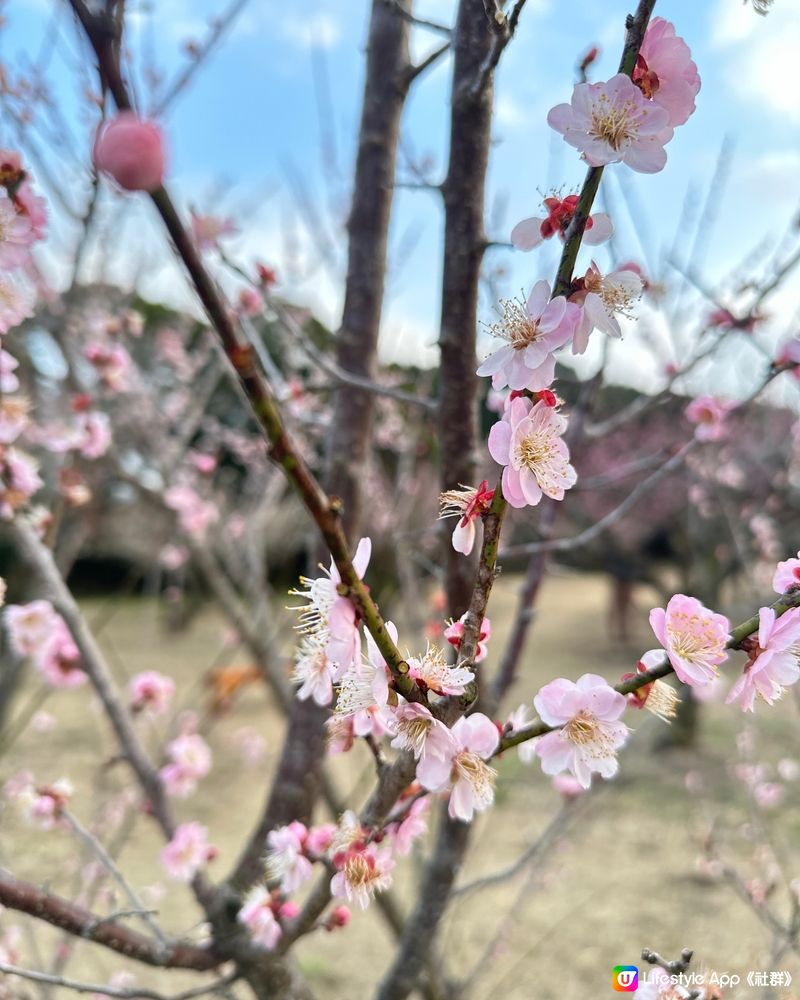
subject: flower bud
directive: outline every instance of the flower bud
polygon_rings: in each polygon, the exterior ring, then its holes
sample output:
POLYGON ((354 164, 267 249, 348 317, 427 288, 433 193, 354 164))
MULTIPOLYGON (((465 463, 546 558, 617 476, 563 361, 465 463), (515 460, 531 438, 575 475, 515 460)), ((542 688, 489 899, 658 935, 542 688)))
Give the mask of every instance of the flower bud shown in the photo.
POLYGON ((165 169, 165 159, 161 129, 155 123, 141 119, 133 111, 123 111, 110 121, 103 123, 97 133, 93 151, 93 161, 96 169, 112 178, 122 189, 129 191, 153 191, 162 185, 165 169))

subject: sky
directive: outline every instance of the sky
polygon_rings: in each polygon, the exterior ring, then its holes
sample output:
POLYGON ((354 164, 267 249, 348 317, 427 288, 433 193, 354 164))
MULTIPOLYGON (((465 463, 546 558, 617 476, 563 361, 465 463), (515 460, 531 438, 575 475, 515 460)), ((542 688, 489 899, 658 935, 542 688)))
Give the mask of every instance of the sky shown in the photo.
MULTIPOLYGON (((238 260, 274 263, 281 277, 281 295, 314 309, 334 329, 339 320, 346 255, 345 223, 363 80, 369 0, 250 0, 221 45, 162 118, 169 149, 169 185, 181 208, 233 216, 241 230, 227 245, 238 260)), ((776 246, 789 253, 786 231, 800 211, 800 103, 796 98, 796 61, 800 45, 796 0, 776 0, 771 15, 762 18, 740 0, 659 0, 655 12, 671 20, 690 46, 703 80, 695 114, 669 144, 667 168, 655 177, 636 174, 620 164, 606 171, 600 198, 618 228, 613 248, 592 251, 603 268, 615 259, 637 259, 658 280, 672 286, 678 278, 672 263, 689 266, 730 305, 723 280, 744 262, 757 275, 776 246), (717 196, 705 203, 711 179, 718 169, 717 196), (704 219, 699 238, 686 220, 704 219)), ((548 109, 570 97, 578 58, 593 44, 602 49, 592 79, 604 79, 616 72, 630 0, 529 0, 497 75, 495 124, 487 194, 487 228, 490 238, 505 243, 515 222, 539 213, 541 198, 553 188, 576 191, 586 171, 576 154, 545 122, 548 109)), ((0 58, 18 69, 48 53, 47 72, 70 146, 44 155, 66 201, 80 209, 87 195, 92 116, 83 95, 95 85, 90 56, 62 0, 7 0, 0 58)), ((384 359, 434 364, 440 305, 442 211, 435 191, 401 189, 396 196, 390 238, 390 268, 380 350, 384 359)), ((146 296, 183 306, 192 300, 145 199, 104 190, 98 232, 83 274, 137 285, 146 296)), ((206 38, 209 22, 230 0, 129 0, 128 46, 141 109, 155 106, 143 67, 156 65, 168 84, 186 66, 185 43, 206 38)), ((400 177, 411 177, 410 164, 426 163, 430 180, 440 180, 446 167, 450 59, 445 57, 413 87, 404 115, 400 177)), ((683 332, 675 333, 668 349, 664 318, 646 305, 611 358, 620 379, 651 388, 667 353, 681 353, 683 332)), ((492 322, 497 292, 513 296, 553 273, 559 247, 552 243, 528 255, 498 247, 487 255, 487 269, 498 277, 483 296, 482 317, 492 322)), ((76 228, 53 201, 54 222, 45 266, 54 285, 67 283, 76 228)), ((767 340, 783 338, 797 319, 800 296, 790 285, 768 302, 767 340)), ((452 20, 455 0, 417 0, 417 14, 447 23, 452 20)), ((698 293, 687 292, 680 326, 688 326, 711 307, 698 293)), ((418 58, 441 42, 441 36, 417 29, 412 43, 418 58)), ((15 144, 4 112, 0 120, 6 146, 15 144)), ((580 363, 587 372, 597 361, 596 350, 580 363)), ((591 251, 584 250, 579 265, 588 266, 591 251)))

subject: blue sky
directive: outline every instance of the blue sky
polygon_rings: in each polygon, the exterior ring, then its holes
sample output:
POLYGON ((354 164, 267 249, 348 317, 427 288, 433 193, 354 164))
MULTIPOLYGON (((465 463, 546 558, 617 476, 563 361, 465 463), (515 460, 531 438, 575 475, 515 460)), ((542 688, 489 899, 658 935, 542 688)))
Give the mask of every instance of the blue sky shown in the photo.
MULTIPOLYGON (((171 186, 180 204, 235 216, 243 231, 229 245, 244 258, 273 262, 284 277, 283 294, 314 307, 334 327, 339 313, 346 246, 343 232, 361 94, 368 0, 307 0, 302 5, 276 0, 251 0, 221 47, 167 114, 171 186)), ((697 212, 726 138, 730 149, 723 200, 713 206, 699 264, 710 284, 750 255, 756 269, 800 210, 800 102, 796 100, 795 63, 800 47, 800 24, 793 0, 775 0, 774 11, 764 19, 739 0, 660 0, 655 11, 672 20, 691 47, 703 80, 696 113, 670 143, 667 169, 652 178, 615 166, 604 181, 617 226, 616 254, 640 259, 662 280, 674 277, 666 262, 687 198, 697 212)), ((487 199, 488 233, 503 242, 516 220, 538 212, 541 197, 552 185, 576 190, 585 172, 575 153, 545 124, 548 107, 570 98, 576 60, 593 43, 602 47, 593 78, 607 78, 616 70, 629 0, 529 0, 517 36, 504 57, 497 84, 497 113, 487 199)), ((392 255, 382 347, 385 358, 434 361, 439 309, 441 214, 436 195, 426 191, 399 192, 391 232, 392 255)), ((80 163, 90 143, 89 118, 80 96, 89 81, 88 57, 60 0, 10 0, 2 43, 4 60, 35 59, 54 20, 60 34, 48 71, 80 157, 48 156, 71 201, 79 205, 86 183, 80 163)), ((182 279, 170 261, 147 205, 138 197, 118 199, 109 192, 104 197, 101 232, 118 234, 116 241, 96 243, 88 267, 124 282, 138 281, 145 293, 181 304, 189 300, 182 279)), ((139 71, 149 51, 168 81, 186 64, 183 42, 205 37, 208 20, 225 7, 222 0, 163 0, 148 5, 131 1, 130 45, 139 71)), ((449 60, 444 58, 414 89, 404 118, 404 149, 431 162, 430 177, 440 179, 446 166, 449 60)), ((494 249, 487 263, 507 270, 500 290, 511 295, 552 274, 557 247, 550 245, 530 255, 494 249)), ((647 378, 642 340, 666 336, 658 317, 646 317, 632 332, 620 364, 647 378)), ((54 282, 62 281, 74 231, 62 217, 56 221, 48 260, 54 282)), ((777 338, 795 316, 800 297, 787 288, 772 302, 777 338)), ((448 23, 454 0, 418 0, 418 13, 448 23)), ((439 43, 439 36, 417 30, 414 47, 419 55, 439 43)), ((152 103, 139 72, 138 90, 144 108, 152 103)), ((677 240, 678 257, 688 259, 688 238, 677 240)), ((486 297, 484 314, 491 321, 493 303, 486 297)), ((603 249, 595 252, 602 266, 610 260, 603 249)))

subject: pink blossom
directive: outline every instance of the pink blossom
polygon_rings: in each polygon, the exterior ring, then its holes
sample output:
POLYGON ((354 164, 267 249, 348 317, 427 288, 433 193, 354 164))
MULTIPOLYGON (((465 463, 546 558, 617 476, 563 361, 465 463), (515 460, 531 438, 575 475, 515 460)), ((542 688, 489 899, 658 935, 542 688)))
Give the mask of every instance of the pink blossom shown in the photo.
POLYGON ((129 694, 131 711, 135 713, 144 712, 153 717, 163 714, 168 708, 175 691, 175 683, 171 678, 152 670, 136 674, 131 680, 129 686, 129 694))
POLYGON ((5 274, 0 274, 0 334, 4 334, 27 318, 33 315, 35 296, 28 286, 5 274))
POLYGON ((330 888, 333 897, 346 899, 349 903, 357 903, 362 909, 366 909, 375 892, 389 888, 392 881, 391 872, 396 865, 386 849, 381 850, 374 844, 370 844, 365 847, 357 846, 345 852, 342 857, 334 862, 339 869, 331 880, 330 888))
POLYGON ((394 738, 391 743, 392 747, 399 750, 410 750, 418 760, 429 754, 444 759, 448 756, 452 746, 452 738, 449 729, 440 721, 434 718, 429 708, 421 704, 401 702, 393 712, 394 738))
POLYGON ((485 762, 493 756, 499 744, 499 732, 491 719, 479 712, 459 719, 451 729, 452 744, 446 757, 442 758, 431 754, 425 754, 420 761, 416 775, 423 787, 435 792, 450 789, 448 812, 451 817, 470 823, 475 813, 486 810, 494 802, 494 780, 497 773, 485 762))
POLYGON ((15 511, 25 506, 27 502, 44 484, 38 473, 38 463, 31 456, 12 447, 0 453, 0 504, 0 516, 7 518, 11 517, 15 511))
POLYGON ((161 549, 159 556, 159 563, 166 569, 173 572, 179 569, 186 564, 189 558, 189 552, 185 547, 169 543, 161 549))
POLYGON ((400 822, 391 823, 387 825, 387 831, 391 837, 393 850, 397 855, 404 856, 408 855, 411 851, 414 841, 428 831, 427 816, 430 810, 430 801, 428 797, 415 799, 400 822))
POLYGON ((690 422, 696 425, 695 436, 699 441, 715 441, 720 439, 724 433, 724 421, 730 411, 735 408, 735 404, 727 402, 708 396, 701 396, 691 401, 684 412, 690 422))
POLYGON ((12 393, 17 391, 20 385, 19 380, 14 373, 18 366, 18 361, 8 352, 0 348, 0 392, 5 393, 12 393))
POLYGON ((116 117, 103 123, 98 130, 93 149, 93 161, 96 169, 112 178, 125 191, 154 191, 162 185, 165 171, 165 157, 162 131, 154 122, 141 119, 133 111, 120 111, 116 117))
POLYGON ((800 608, 792 608, 777 619, 774 609, 765 607, 759 610, 759 626, 757 642, 751 639, 746 647, 750 657, 741 676, 735 683, 726 700, 727 705, 739 700, 743 711, 753 711, 756 695, 760 695, 769 706, 784 693, 785 688, 797 682, 800 677, 800 665, 797 653, 800 642, 800 608))
POLYGON ((245 927, 253 943, 269 951, 274 950, 283 934, 283 930, 275 915, 276 905, 271 894, 265 886, 259 885, 252 888, 247 894, 244 899, 243 905, 237 916, 237 921, 245 927))
POLYGON ((0 399, 0 445, 12 444, 30 424, 29 412, 30 408, 30 402, 26 396, 15 396, 9 397, 5 396, 0 399))
POLYGON ((29 218, 25 215, 18 212, 13 201, 9 198, 0 196, 0 269, 9 270, 25 265, 28 260, 30 252, 30 247, 35 240, 35 235, 29 218))
POLYGON ((626 707, 626 698, 614 690, 601 676, 586 673, 575 683, 565 679, 557 679, 544 686, 534 698, 534 704, 543 722, 558 728, 537 739, 534 749, 541 760, 544 773, 554 775, 564 771, 571 772, 585 789, 591 785, 591 774, 596 773, 607 779, 613 777, 618 771, 617 750, 626 742, 628 727, 619 721, 626 707))
POLYGON ((305 847, 308 835, 308 831, 304 824, 296 821, 271 831, 267 837, 268 850, 266 860, 266 868, 269 878, 278 880, 282 891, 287 894, 293 893, 303 885, 312 875, 312 863, 305 855, 305 847))
POLYGON ((576 798, 584 793, 586 790, 585 786, 575 777, 569 774, 562 773, 554 776, 552 780, 553 787, 564 799, 569 800, 576 798))
POLYGON ((569 463, 569 452, 562 438, 567 426, 567 420, 542 400, 534 404, 526 398, 517 398, 512 400, 503 418, 492 426, 488 440, 489 452, 495 461, 504 466, 502 478, 503 496, 512 507, 519 508, 538 505, 543 495, 560 500, 564 498, 564 492, 578 480, 575 471, 569 463))
POLYGON ((332 670, 326 651, 326 643, 321 642, 316 635, 307 635, 302 638, 296 654, 295 665, 292 680, 300 685, 297 691, 297 698, 302 701, 312 697, 316 704, 323 706, 330 704, 333 698, 332 670))
POLYGON ((658 640, 666 651, 671 664, 679 679, 689 685, 703 685, 717 678, 717 666, 727 658, 726 644, 729 638, 730 625, 727 618, 704 607, 697 599, 677 593, 670 600, 666 609, 656 608, 650 611, 650 624, 658 640))
POLYGON ((672 137, 668 112, 647 99, 629 77, 621 73, 604 83, 575 85, 571 104, 559 104, 548 113, 548 122, 553 129, 563 135, 566 142, 580 150, 582 158, 592 167, 622 161, 638 172, 655 173, 664 168, 667 156, 663 147, 672 137))
POLYGON ((36 600, 23 605, 9 604, 3 613, 11 644, 17 655, 24 657, 37 655, 51 639, 54 634, 57 620, 60 617, 48 600, 36 600))
POLYGON ((782 594, 796 587, 800 587, 800 550, 796 557, 783 561, 778 563, 772 582, 772 586, 775 592, 782 594))
POLYGON ((38 241, 45 238, 47 222, 47 204, 44 198, 35 194, 29 180, 25 179, 18 187, 15 196, 15 200, 17 207, 27 219, 30 225, 34 240, 38 241))
POLYGON ((103 384, 109 389, 115 392, 121 392, 127 390, 130 386, 130 374, 134 365, 127 350, 120 344, 109 344, 101 342, 90 342, 84 349, 84 356, 92 364, 103 384))
POLYGON ((250 287, 246 287, 240 290, 238 298, 238 309, 244 316, 251 317, 257 316, 263 313, 264 309, 264 301, 260 293, 256 290, 250 287))
MULTIPOLYGON (((311 579, 301 576, 300 581, 305 590, 296 589, 289 592, 306 600, 307 604, 297 609, 301 612, 301 629, 324 644, 331 667, 331 675, 334 682, 339 681, 348 669, 359 665, 361 654, 361 644, 359 627, 354 606, 348 598, 339 596, 336 589, 342 580, 333 560, 329 570, 323 570, 327 576, 311 579)), ((371 554, 371 540, 363 537, 359 542, 353 560, 353 567, 359 578, 363 579, 371 554)))
POLYGON ((71 632, 61 616, 57 615, 50 634, 44 644, 33 657, 35 666, 49 683, 58 688, 69 688, 83 685, 87 678, 80 664, 80 652, 72 637, 71 632))
POLYGON ((215 506, 202 498, 194 488, 187 484, 176 484, 169 488, 164 495, 165 504, 177 513, 179 525, 189 535, 198 539, 204 538, 209 526, 217 520, 218 512, 215 506))
POLYGON ((758 806, 764 810, 774 808, 783 800, 785 793, 785 787, 775 782, 766 782, 756 785, 753 791, 753 796, 758 806))
MULTIPOLYGON (((485 617, 482 622, 479 633, 474 662, 479 663, 485 659, 488 653, 488 642, 491 636, 491 620, 485 617)), ((465 629, 466 613, 458 621, 452 622, 444 631, 444 636, 451 645, 460 650, 465 629)))
MULTIPOLYGON (((543 204, 548 213, 545 219, 534 217, 523 220, 515 226, 511 233, 511 242, 517 249, 528 251, 538 246, 545 240, 557 234, 563 243, 568 228, 575 214, 579 200, 579 195, 570 195, 565 198, 555 197, 545 198, 543 204)), ((610 217, 602 212, 588 216, 582 242, 587 245, 598 245, 608 240, 613 234, 614 228, 610 217)))
POLYGON ((617 315, 630 317, 633 304, 642 294, 643 282, 640 276, 632 269, 618 269, 603 276, 594 261, 583 278, 577 283, 580 287, 570 296, 570 300, 581 307, 580 317, 573 340, 572 348, 573 354, 584 354, 591 332, 596 328, 610 337, 621 338, 622 332, 617 315))
POLYGON ((701 81, 689 48, 683 39, 676 35, 674 25, 659 16, 650 21, 643 40, 633 74, 633 81, 642 90, 643 94, 668 113, 670 126, 675 127, 684 124, 695 110, 695 99, 701 87, 701 81))
POLYGON ((31 771, 23 771, 10 778, 2 788, 7 799, 19 808, 26 820, 44 830, 51 830, 60 825, 63 813, 73 795, 73 787, 69 779, 60 779, 49 785, 37 785, 31 771))
POLYGON ((493 388, 498 389, 508 386, 514 390, 539 390, 547 388, 553 382, 555 367, 554 352, 572 338, 580 315, 578 309, 562 296, 550 299, 550 284, 542 280, 535 284, 526 302, 508 300, 502 301, 503 311, 501 319, 490 328, 492 335, 505 343, 490 355, 477 370, 478 376, 492 376, 493 388))
POLYGON ((197 822, 189 822, 178 825, 171 840, 161 852, 161 864, 169 875, 176 880, 189 882, 204 864, 216 857, 217 849, 207 841, 207 828, 197 822))
POLYGON ((79 436, 78 450, 82 456, 90 460, 94 460, 103 456, 107 452, 111 442, 111 431, 109 418, 105 413, 94 411, 79 414, 76 431, 79 436))
POLYGON ((329 931, 339 928, 343 928, 347 926, 351 919, 351 912, 349 908, 343 904, 332 909, 328 917, 324 928, 329 931))
MULTIPOLYGON (((354 735, 381 738, 391 727, 391 717, 387 708, 390 678, 389 670, 371 635, 367 633, 367 659, 363 666, 350 666, 341 681, 336 706, 336 716, 352 718, 354 735)), ((393 642, 397 644, 398 634, 395 625, 387 620, 385 629, 393 642)))
POLYGON ((315 856, 320 856, 325 855, 332 843, 338 828, 336 824, 326 823, 309 829, 306 840, 306 848, 309 853, 315 856))
POLYGON ((210 748, 204 739, 197 733, 185 732, 167 745, 167 755, 170 762, 161 769, 160 775, 168 795, 185 798, 194 793, 198 782, 208 774, 211 768, 212 758, 210 748))
POLYGON ((216 248, 221 238, 238 232, 238 226, 230 219, 217 217, 212 215, 201 215, 191 211, 191 227, 193 239, 200 250, 204 251, 216 248))
MULTIPOLYGON (((504 728, 504 734, 517 734, 527 728, 532 721, 528 715, 528 705, 522 704, 509 715, 504 728)), ((527 740, 517 744, 517 752, 520 760, 528 765, 536 756, 533 740, 527 740)))
POLYGON ((464 486, 457 490, 449 490, 440 494, 440 519, 455 516, 458 520, 452 534, 452 543, 454 550, 466 555, 470 554, 474 546, 476 531, 475 522, 488 512, 494 497, 494 489, 488 489, 488 480, 483 480, 477 489, 464 486))
POLYGON ((420 686, 439 695, 459 695, 464 693, 466 686, 474 680, 474 673, 465 667, 449 665, 442 650, 429 644, 424 656, 408 658, 409 669, 408 676, 417 681, 420 686))

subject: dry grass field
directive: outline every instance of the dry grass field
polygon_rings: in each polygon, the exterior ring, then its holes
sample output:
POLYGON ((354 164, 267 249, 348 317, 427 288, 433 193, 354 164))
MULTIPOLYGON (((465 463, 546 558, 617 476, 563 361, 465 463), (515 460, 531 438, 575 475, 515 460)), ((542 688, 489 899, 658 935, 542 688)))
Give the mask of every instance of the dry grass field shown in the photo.
MULTIPOLYGON (((619 779, 593 791, 568 812, 547 856, 490 889, 461 895, 444 922, 441 941, 451 973, 471 979, 470 1000, 565 1000, 612 997, 611 968, 634 963, 645 944, 671 956, 689 946, 708 969, 743 974, 752 968, 770 968, 772 939, 756 915, 724 881, 709 878, 700 867, 703 837, 713 823, 717 837, 748 879, 757 873, 753 859, 762 817, 790 878, 800 875, 800 787, 788 783, 781 807, 758 816, 749 809, 743 785, 732 774, 742 714, 716 702, 703 707, 702 733, 695 752, 653 749, 664 725, 646 714, 630 713, 637 732, 624 752, 619 779), (686 792, 687 771, 705 788, 701 797, 686 792), (477 974, 473 968, 487 949, 493 954, 477 974)), ((264 689, 252 685, 206 734, 215 754, 213 771, 193 798, 175 805, 181 818, 203 821, 220 852, 210 875, 223 878, 260 808, 281 745, 282 721, 264 689), (266 755, 255 765, 246 763, 235 746, 241 729, 255 730, 266 739, 266 755)), ((554 676, 576 677, 589 670, 615 680, 653 643, 647 624, 650 594, 638 593, 637 636, 625 647, 606 639, 607 582, 600 578, 557 574, 545 585, 519 685, 507 708, 513 708, 554 676)), ((124 765, 111 761, 113 742, 87 688, 53 694, 44 706, 57 720, 50 733, 25 732, 0 761, 0 781, 27 767, 44 783, 67 775, 77 788, 73 811, 86 823, 97 817, 100 802, 123 784, 124 765)), ((107 618, 100 636, 112 667, 121 679, 146 668, 172 674, 184 705, 196 704, 201 678, 220 648, 223 623, 213 610, 204 611, 186 632, 165 632, 158 607, 145 600, 118 605, 111 599, 87 604, 89 618, 107 618)), ((534 842, 562 805, 537 765, 524 767, 513 753, 501 761, 496 809, 478 819, 462 882, 505 868, 534 842)), ((392 942, 376 913, 357 914, 346 932, 309 937, 297 957, 321 1000, 367 999, 390 959, 392 942)), ((46 881, 55 891, 72 892, 79 846, 65 831, 32 832, 10 808, 0 812, 0 862, 21 876, 46 881)), ((163 926, 178 935, 202 934, 198 912, 185 886, 167 881, 158 863, 160 840, 147 818, 139 818, 121 853, 119 862, 160 913, 163 926)), ((798 756, 797 705, 788 698, 771 712, 762 706, 756 713, 755 738, 760 760, 798 756)), ((65 973, 103 983, 125 964, 111 954, 78 942, 65 973)), ((351 790, 356 806, 366 796, 372 777, 371 757, 360 748, 331 764, 342 790, 351 790)), ((28 964, 40 968, 49 965, 58 934, 33 922, 25 924, 23 947, 28 964)), ((500 651, 512 617, 516 580, 501 579, 493 603, 493 650, 500 651)), ((172 991, 198 982, 191 976, 134 967, 138 985, 172 991)), ((409 902, 420 871, 414 857, 398 863, 395 891, 402 902, 409 902)), ((14 708, 18 715, 38 692, 32 676, 14 708)), ((777 964, 800 980, 800 963, 791 951, 777 964)), ((780 889, 769 903, 780 913, 787 909, 786 893, 780 889)), ((11 996, 41 996, 37 989, 16 983, 11 996)), ((761 997, 762 992, 740 987, 726 997, 761 997)), ((773 989, 762 994, 776 1000, 800 994, 773 989)), ((5 912, 0 927, 24 922, 5 912)))

